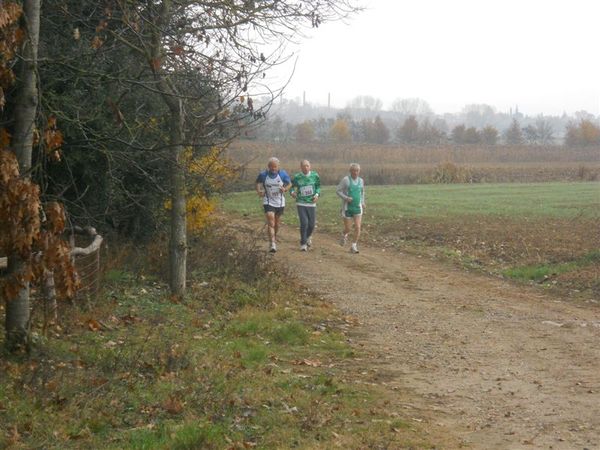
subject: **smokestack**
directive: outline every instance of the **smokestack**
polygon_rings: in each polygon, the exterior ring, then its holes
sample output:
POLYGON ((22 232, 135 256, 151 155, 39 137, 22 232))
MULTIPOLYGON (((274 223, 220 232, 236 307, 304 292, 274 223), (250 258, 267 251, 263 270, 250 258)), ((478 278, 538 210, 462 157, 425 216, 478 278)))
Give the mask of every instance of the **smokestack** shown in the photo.
POLYGON ((330 109, 331 98, 331 94, 329 92, 328 94, 328 109, 330 109))
POLYGON ((306 106, 306 93, 307 92, 303 91, 303 107, 306 106))

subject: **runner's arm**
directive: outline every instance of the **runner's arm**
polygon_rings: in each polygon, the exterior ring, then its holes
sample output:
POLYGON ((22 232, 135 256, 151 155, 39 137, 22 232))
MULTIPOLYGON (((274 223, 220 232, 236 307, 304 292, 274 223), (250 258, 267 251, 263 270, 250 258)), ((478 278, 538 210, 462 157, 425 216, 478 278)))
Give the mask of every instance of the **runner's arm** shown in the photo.
POLYGON ((282 189, 282 193, 284 193, 289 190, 292 186, 292 182, 289 175, 283 170, 280 171, 280 176, 283 183, 282 189))
POLYGON ((320 186, 320 178, 318 174, 319 173, 314 172, 314 186, 315 192, 313 196, 312 201, 314 203, 316 203, 320 197, 320 191, 321 193, 320 186))
POLYGON ((336 191, 336 195, 337 195, 345 201, 347 202, 352 201, 352 198, 345 194, 348 191, 349 183, 348 177, 344 177, 340 182, 337 187, 336 191))
POLYGON ((315 194, 319 196, 320 196, 321 192, 321 187, 319 174, 315 172, 315 194))
POLYGON ((263 172, 260 172, 256 180, 255 190, 260 197, 262 197, 265 195, 264 188, 264 179, 263 172))
POLYGON ((299 187, 295 176, 292 176, 291 183, 292 181, 292 185, 289 191, 291 196, 295 198, 296 196, 296 191, 298 188, 299 187))
POLYGON ((361 198, 361 203, 364 209, 365 205, 366 207, 365 198, 365 189, 364 178, 362 183, 361 198))

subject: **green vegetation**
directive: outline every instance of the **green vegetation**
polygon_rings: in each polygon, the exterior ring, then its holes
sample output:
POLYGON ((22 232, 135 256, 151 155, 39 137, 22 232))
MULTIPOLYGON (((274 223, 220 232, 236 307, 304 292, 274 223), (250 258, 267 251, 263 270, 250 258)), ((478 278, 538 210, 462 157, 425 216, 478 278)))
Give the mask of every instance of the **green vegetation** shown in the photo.
MULTIPOLYGON (((530 218, 553 217, 565 218, 586 217, 600 217, 600 183, 594 182, 576 183, 493 184, 410 185, 392 186, 367 186, 367 202, 366 221, 382 224, 400 218, 438 218, 468 216, 498 216, 510 218, 530 218)), ((263 217, 259 201, 254 192, 243 192, 228 195, 222 203, 226 211, 254 217, 263 217)), ((335 194, 335 188, 331 186, 323 187, 322 197, 319 201, 319 217, 321 225, 339 221, 339 199, 335 194)), ((288 198, 288 212, 285 217, 286 222, 296 224, 298 220, 293 212, 294 201, 288 198)))
POLYGON ((582 267, 588 266, 595 263, 600 263, 600 250, 587 254, 573 261, 563 263, 551 264, 543 264, 514 267, 508 269, 502 272, 507 277, 524 281, 544 281, 561 274, 576 270, 582 267))
POLYGON ((372 187, 370 194, 370 207, 383 210, 383 219, 393 217, 393 214, 417 217, 445 217, 470 215, 516 217, 540 217, 544 216, 563 217, 574 217, 580 214, 600 216, 600 183, 538 183, 531 184, 433 185, 389 188, 381 187, 372 187))
MULTIPOLYGON (((2 356, 0 360, 0 448, 93 449, 174 449, 385 448, 430 447, 417 429, 403 419, 404 410, 387 402, 382 391, 372 385, 373 375, 356 356, 341 328, 348 325, 331 306, 305 292, 284 274, 273 273, 266 256, 222 236, 201 242, 203 252, 191 252, 195 269, 188 295, 181 301, 169 296, 168 289, 151 271, 133 272, 115 268, 107 272, 106 293, 89 312, 63 305, 64 324, 39 337, 30 357, 2 356)), ((127 266, 140 266, 138 261, 127 266)))
MULTIPOLYGON (((575 183, 476 184, 405 185, 393 186, 367 186, 367 208, 365 213, 363 239, 384 247, 392 247, 415 253, 433 255, 452 261, 468 269, 479 270, 520 280, 546 281, 552 274, 552 284, 570 291, 589 291, 594 296, 600 295, 600 287, 594 267, 600 266, 597 256, 600 248, 600 182, 579 182, 575 183)), ((318 222, 319 231, 338 233, 342 224, 339 215, 340 203, 333 186, 326 186, 319 201, 318 222)), ((230 213, 263 220, 259 200, 252 191, 227 195, 222 202, 223 209, 230 213)), ((292 200, 283 221, 290 226, 297 226, 297 217, 292 200)))
POLYGON ((578 266, 574 263, 563 263, 554 265, 545 264, 530 266, 523 266, 510 268, 502 272, 504 275, 510 278, 526 281, 542 281, 547 279, 551 276, 567 272, 572 270, 578 266))

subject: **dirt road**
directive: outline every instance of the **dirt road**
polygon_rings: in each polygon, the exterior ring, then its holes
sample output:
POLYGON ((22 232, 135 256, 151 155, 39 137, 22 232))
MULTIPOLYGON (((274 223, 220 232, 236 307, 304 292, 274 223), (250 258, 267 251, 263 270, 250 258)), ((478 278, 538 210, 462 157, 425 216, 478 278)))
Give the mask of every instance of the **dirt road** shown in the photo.
MULTIPOLYGON (((360 325, 355 329, 353 340, 370 354, 369 366, 378 373, 377 381, 388 388, 391 402, 397 401, 401 391, 404 408, 409 408, 411 417, 451 438, 446 442, 462 442, 467 447, 485 449, 553 448, 568 449, 600 448, 600 306, 571 302, 546 295, 533 288, 516 286, 506 281, 468 272, 425 258, 363 245, 359 255, 351 254, 331 236, 316 234, 313 249, 306 253, 299 251, 297 230, 288 226, 282 230, 278 253, 273 257, 293 265, 295 274, 310 288, 332 302, 346 314, 359 318, 360 325)), ((260 225, 252 225, 256 232, 263 236, 260 225)))

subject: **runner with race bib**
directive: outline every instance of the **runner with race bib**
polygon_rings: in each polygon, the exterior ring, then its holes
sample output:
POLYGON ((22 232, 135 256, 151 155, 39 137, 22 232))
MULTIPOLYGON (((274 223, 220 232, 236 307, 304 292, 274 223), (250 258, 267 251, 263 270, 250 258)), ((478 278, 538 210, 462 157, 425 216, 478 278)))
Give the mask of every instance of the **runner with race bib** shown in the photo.
POLYGON ((268 160, 267 169, 259 173, 256 182, 256 192, 262 199, 267 226, 268 236, 270 245, 268 250, 273 253, 277 252, 276 239, 285 205, 285 193, 291 186, 291 181, 289 175, 283 170, 279 168, 280 164, 278 158, 273 157, 268 160))
POLYGON ((292 188, 289 194, 296 199, 300 226, 300 251, 307 251, 312 244, 312 234, 314 230, 316 221, 316 204, 320 195, 320 179, 318 173, 310 170, 311 166, 310 161, 304 159, 300 165, 301 171, 294 175, 292 181, 292 188))

